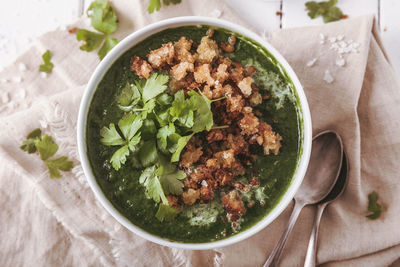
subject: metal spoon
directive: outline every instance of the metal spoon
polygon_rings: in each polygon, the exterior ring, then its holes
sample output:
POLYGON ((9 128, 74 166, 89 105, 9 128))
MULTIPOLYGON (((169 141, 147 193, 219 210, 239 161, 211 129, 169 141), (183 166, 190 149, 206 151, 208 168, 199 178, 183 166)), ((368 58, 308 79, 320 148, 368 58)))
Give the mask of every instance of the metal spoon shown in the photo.
POLYGON ((315 267, 316 265, 317 239, 318 241, 318 231, 322 214, 326 206, 338 198, 343 192, 347 184, 348 165, 347 158, 345 152, 343 153, 342 167, 340 172, 339 177, 333 189, 322 201, 318 203, 317 208, 317 212, 314 219, 314 223, 309 242, 304 266, 307 267, 315 267))
POLYGON ((317 203, 324 199, 332 189, 336 182, 341 168, 343 155, 343 145, 340 137, 335 131, 325 131, 316 135, 313 140, 311 155, 309 165, 304 179, 294 198, 295 202, 294 208, 290 217, 287 229, 286 230, 263 266, 263 267, 272 266, 278 266, 279 259, 287 239, 300 213, 304 206, 317 203))

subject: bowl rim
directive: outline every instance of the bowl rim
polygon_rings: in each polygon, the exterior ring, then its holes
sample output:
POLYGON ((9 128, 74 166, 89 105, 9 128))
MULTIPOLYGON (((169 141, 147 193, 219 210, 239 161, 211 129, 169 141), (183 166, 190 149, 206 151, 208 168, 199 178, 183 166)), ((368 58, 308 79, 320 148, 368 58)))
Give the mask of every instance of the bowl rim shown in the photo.
POLYGON ((307 169, 311 151, 312 136, 311 117, 307 100, 302 86, 297 76, 289 64, 277 50, 260 36, 244 27, 225 20, 215 18, 198 16, 182 16, 159 21, 146 26, 132 33, 126 37, 109 52, 96 68, 91 77, 86 88, 80 104, 77 125, 77 132, 78 150, 81 164, 88 182, 97 199, 102 205, 115 219, 129 230, 143 238, 158 244, 175 248, 197 250, 213 249, 230 245, 246 239, 262 230, 277 218, 290 203, 301 184, 307 169), (106 73, 115 61, 133 46, 150 36, 165 29, 191 25, 206 25, 224 28, 242 35, 255 41, 265 48, 278 61, 292 81, 300 101, 300 109, 302 114, 303 128, 303 138, 302 153, 290 185, 281 199, 269 213, 264 218, 254 225, 244 231, 224 239, 220 240, 203 243, 185 243, 172 241, 150 233, 135 225, 119 212, 105 196, 95 178, 91 168, 87 154, 86 141, 86 128, 88 111, 93 97, 98 85, 101 81, 106 73))

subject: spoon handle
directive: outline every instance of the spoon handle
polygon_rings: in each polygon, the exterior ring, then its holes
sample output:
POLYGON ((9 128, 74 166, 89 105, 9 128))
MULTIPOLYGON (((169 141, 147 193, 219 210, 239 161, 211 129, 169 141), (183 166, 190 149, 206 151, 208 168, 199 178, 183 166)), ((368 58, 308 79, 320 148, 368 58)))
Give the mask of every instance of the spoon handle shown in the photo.
POLYGON ((323 203, 325 204, 318 205, 317 208, 317 212, 314 218, 314 223, 309 242, 307 250, 307 252, 305 260, 304 267, 315 267, 316 265, 317 242, 318 240, 318 233, 320 222, 322 215, 327 203, 323 203))
POLYGON ((290 217, 286 231, 282 234, 281 238, 277 244, 267 260, 264 264, 263 267, 267 267, 271 266, 274 267, 278 266, 278 263, 282 252, 289 235, 292 230, 299 215, 302 209, 305 205, 304 203, 295 200, 295 203, 294 208, 290 217))

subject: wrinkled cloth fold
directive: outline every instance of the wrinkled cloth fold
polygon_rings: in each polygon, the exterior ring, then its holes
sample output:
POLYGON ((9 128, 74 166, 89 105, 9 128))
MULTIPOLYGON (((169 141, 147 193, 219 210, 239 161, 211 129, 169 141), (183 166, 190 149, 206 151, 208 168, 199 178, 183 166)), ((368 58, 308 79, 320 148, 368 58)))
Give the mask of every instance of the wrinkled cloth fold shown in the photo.
MULTIPOLYGON (((100 205, 89 187, 79 162, 77 151, 76 127, 79 104, 90 76, 99 62, 96 54, 81 51, 74 35, 65 30, 56 30, 38 38, 37 43, 0 74, 1 83, 0 92, 5 103, 0 105, 0 169, 1 173, 0 184, 0 265, 5 266, 209 266, 261 266, 284 230, 292 209, 292 204, 271 224, 259 233, 246 240, 231 246, 213 250, 193 251, 168 248, 147 241, 125 229, 100 205), (71 172, 63 173, 63 178, 51 180, 43 163, 37 155, 29 155, 18 148, 28 132, 38 126, 60 145, 59 154, 68 156, 76 164, 71 172), (46 79, 37 72, 43 51, 52 50, 55 68, 46 79), (17 67, 22 62, 28 69, 23 72, 17 67)), ((373 16, 365 16, 319 26, 282 30, 272 33, 267 39, 290 63, 303 85, 311 110, 314 134, 326 129, 336 130, 343 138, 350 165, 348 186, 343 195, 326 209, 321 222, 317 260, 323 266, 387 266, 399 260, 400 251, 400 164, 400 123, 397 117, 400 112, 400 89, 399 82, 382 46, 373 16), (374 190, 379 193, 383 209, 381 217, 375 221, 366 218, 369 193, 374 190), (345 53, 340 47, 352 47, 345 53)), ((121 24, 115 36, 120 39, 148 24, 166 18, 187 15, 204 15, 217 14, 216 9, 222 12, 221 18, 252 28, 248 25, 222 1, 206 1, 184 0, 181 5, 164 7, 161 11, 148 16, 145 1, 113 0, 121 24)), ((281 266, 303 266, 315 209, 307 206, 301 214, 283 253, 281 266)), ((87 19, 83 18, 70 27, 89 28, 87 19)))

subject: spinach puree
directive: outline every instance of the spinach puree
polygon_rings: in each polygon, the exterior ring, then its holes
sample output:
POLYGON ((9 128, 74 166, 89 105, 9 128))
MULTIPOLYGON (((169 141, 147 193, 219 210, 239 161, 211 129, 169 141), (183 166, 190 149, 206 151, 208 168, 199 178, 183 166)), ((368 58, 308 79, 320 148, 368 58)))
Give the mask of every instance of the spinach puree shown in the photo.
MULTIPOLYGON (((94 174, 105 195, 120 212, 133 223, 148 232, 173 241, 196 243, 207 242, 231 236, 237 232, 232 229, 231 224, 222 219, 222 214, 217 217, 215 222, 205 226, 200 224, 191 225, 186 215, 191 212, 181 212, 173 222, 159 222, 155 216, 158 204, 147 198, 144 193, 144 187, 140 185, 138 179, 142 170, 134 167, 135 159, 131 159, 117 172, 111 166, 109 161, 116 148, 103 146, 100 141, 100 129, 112 122, 116 124, 123 114, 117 106, 116 97, 127 82, 132 83, 138 78, 130 69, 130 58, 135 55, 145 58, 147 53, 170 41, 177 41, 182 35, 199 43, 202 36, 206 35, 207 26, 187 26, 162 31, 148 38, 131 48, 112 65, 98 86, 91 103, 88 115, 87 133, 86 140, 89 160, 94 174)), ((281 72, 275 59, 263 48, 259 44, 238 35, 235 52, 226 56, 240 62, 244 65, 251 64, 256 67, 259 71, 254 78, 255 82, 261 93, 272 95, 271 100, 265 101, 257 108, 263 115, 263 120, 270 124, 274 130, 283 137, 282 146, 279 155, 263 155, 261 151, 257 161, 247 169, 244 177, 235 178, 249 180, 253 177, 257 177, 260 181, 263 192, 258 192, 264 196, 264 202, 257 201, 253 207, 247 209, 247 213, 242 218, 239 231, 245 230, 258 222, 269 213, 280 200, 290 184, 298 163, 301 147, 302 129, 300 111, 298 107, 298 98, 292 90, 294 86, 286 74, 281 72)), ((226 41, 232 32, 222 29, 216 29, 213 38, 218 41, 226 41)))

